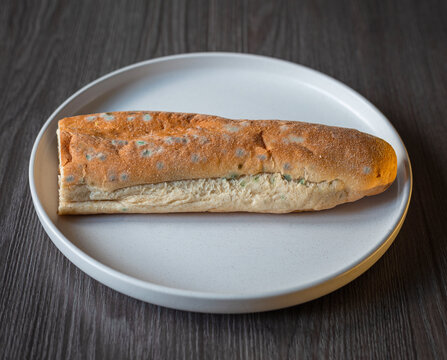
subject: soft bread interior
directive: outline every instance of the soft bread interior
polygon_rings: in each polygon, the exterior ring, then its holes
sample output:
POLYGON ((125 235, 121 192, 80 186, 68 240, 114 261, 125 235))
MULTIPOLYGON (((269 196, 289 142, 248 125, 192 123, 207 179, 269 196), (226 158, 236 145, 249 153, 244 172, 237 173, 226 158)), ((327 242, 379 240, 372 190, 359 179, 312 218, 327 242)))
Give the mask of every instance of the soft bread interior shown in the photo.
POLYGON ((363 195, 350 193, 343 182, 337 179, 315 183, 299 179, 284 178, 281 174, 262 173, 258 175, 242 176, 236 179, 218 178, 212 178, 176 181, 141 185, 122 188, 109 193, 87 185, 75 185, 69 190, 60 190, 59 214, 128 213, 159 213, 182 212, 232 212, 239 211, 250 212, 283 213, 294 211, 306 211, 330 208, 342 203, 359 199, 363 195))

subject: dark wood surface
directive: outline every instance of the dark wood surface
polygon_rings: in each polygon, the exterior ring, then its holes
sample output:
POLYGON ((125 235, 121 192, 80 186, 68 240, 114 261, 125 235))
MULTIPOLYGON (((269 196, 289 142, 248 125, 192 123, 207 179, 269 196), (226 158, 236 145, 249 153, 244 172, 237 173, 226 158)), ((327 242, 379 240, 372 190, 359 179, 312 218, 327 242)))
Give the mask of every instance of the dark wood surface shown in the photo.
POLYGON ((11 359, 169 358, 216 359, 279 359, 336 358, 414 359, 447 358, 447 5, 447 1, 194 1, 41 1, 2 0, 0 9, 0 358, 11 359), (403 138, 411 157, 415 183, 412 201, 406 222, 392 247, 374 267, 355 281, 334 293, 306 304, 274 312, 240 315, 211 315, 176 311, 144 303, 118 293, 98 283, 72 265, 54 246, 42 228, 33 209, 28 183, 28 163, 33 142, 41 126, 57 106, 77 89, 108 72, 141 60, 172 54, 195 51, 230 51, 256 53, 282 58, 317 69, 344 82, 368 98, 389 118, 403 138))

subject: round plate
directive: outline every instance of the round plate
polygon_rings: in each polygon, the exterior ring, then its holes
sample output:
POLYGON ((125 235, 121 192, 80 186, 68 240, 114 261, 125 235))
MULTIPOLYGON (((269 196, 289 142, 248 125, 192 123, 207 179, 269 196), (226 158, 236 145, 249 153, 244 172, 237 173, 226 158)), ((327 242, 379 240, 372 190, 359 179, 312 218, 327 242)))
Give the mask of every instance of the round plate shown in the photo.
POLYGON ((360 95, 334 79, 305 67, 280 60, 260 56, 226 53, 198 53, 165 57, 143 62, 120 69, 91 83, 66 100, 50 117, 40 132, 32 150, 29 173, 32 197, 38 216, 50 238, 65 256, 82 270, 102 283, 124 294, 159 305, 191 311, 228 313, 265 311, 294 305, 322 296, 348 283, 369 268, 389 247, 402 225, 410 200, 412 181, 410 162, 402 140, 387 119, 371 104, 360 95), (238 213, 222 214, 199 213, 195 214, 135 215, 58 216, 56 212, 58 199, 57 181, 58 165, 56 134, 57 122, 61 118, 80 114, 126 110, 161 110, 212 114, 230 118, 298 120, 354 128, 383 138, 393 146, 397 154, 398 172, 396 181, 385 193, 321 212, 279 215, 238 213))

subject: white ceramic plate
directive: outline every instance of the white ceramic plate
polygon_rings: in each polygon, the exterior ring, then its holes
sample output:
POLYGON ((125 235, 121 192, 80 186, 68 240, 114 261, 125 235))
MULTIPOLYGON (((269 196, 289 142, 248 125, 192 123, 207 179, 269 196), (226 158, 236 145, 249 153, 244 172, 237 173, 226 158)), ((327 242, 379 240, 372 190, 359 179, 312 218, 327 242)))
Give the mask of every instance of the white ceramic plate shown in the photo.
POLYGON ((355 92, 334 79, 302 66, 280 60, 258 56, 227 53, 200 53, 166 57, 143 62, 118 70, 91 83, 66 100, 50 117, 37 137, 32 153, 29 170, 31 193, 38 216, 50 238, 68 259, 92 277, 118 291, 141 300, 169 307, 193 311, 226 313, 264 311, 298 304, 323 295, 344 285, 369 268, 388 248, 402 225, 410 199, 412 184, 410 163, 403 143, 394 128, 375 107, 355 92), (57 121, 63 117, 86 113, 119 111, 124 110, 160 110, 214 114, 231 118, 299 120, 354 128, 382 137, 394 147, 398 160, 398 173, 396 182, 383 194, 322 212, 281 215, 246 214, 201 214, 66 216, 57 216, 57 176, 58 166, 56 137, 57 121))

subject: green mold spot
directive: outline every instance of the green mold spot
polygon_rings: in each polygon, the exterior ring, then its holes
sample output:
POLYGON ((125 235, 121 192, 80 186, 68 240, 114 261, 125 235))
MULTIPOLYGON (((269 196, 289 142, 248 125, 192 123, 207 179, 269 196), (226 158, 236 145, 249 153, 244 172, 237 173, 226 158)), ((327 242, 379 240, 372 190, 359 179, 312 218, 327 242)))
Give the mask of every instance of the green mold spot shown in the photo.
POLYGON ((145 158, 152 156, 152 151, 148 149, 146 149, 142 151, 141 154, 142 157, 147 157, 145 158))
POLYGON ((192 154, 191 156, 191 160, 194 164, 195 163, 199 162, 200 158, 199 155, 195 154, 192 154))
POLYGON ((235 153, 237 157, 241 157, 245 156, 246 152, 243 149, 239 148, 237 148, 235 153))
POLYGON ((232 124, 226 124, 225 127, 226 130, 230 132, 237 132, 241 129, 239 127, 231 125, 232 124))
POLYGON ((301 143, 305 140, 302 137, 293 135, 289 135, 289 138, 290 142, 297 143, 301 143))
POLYGON ((106 121, 113 121, 114 119, 114 115, 111 113, 104 113, 100 116, 106 121))

